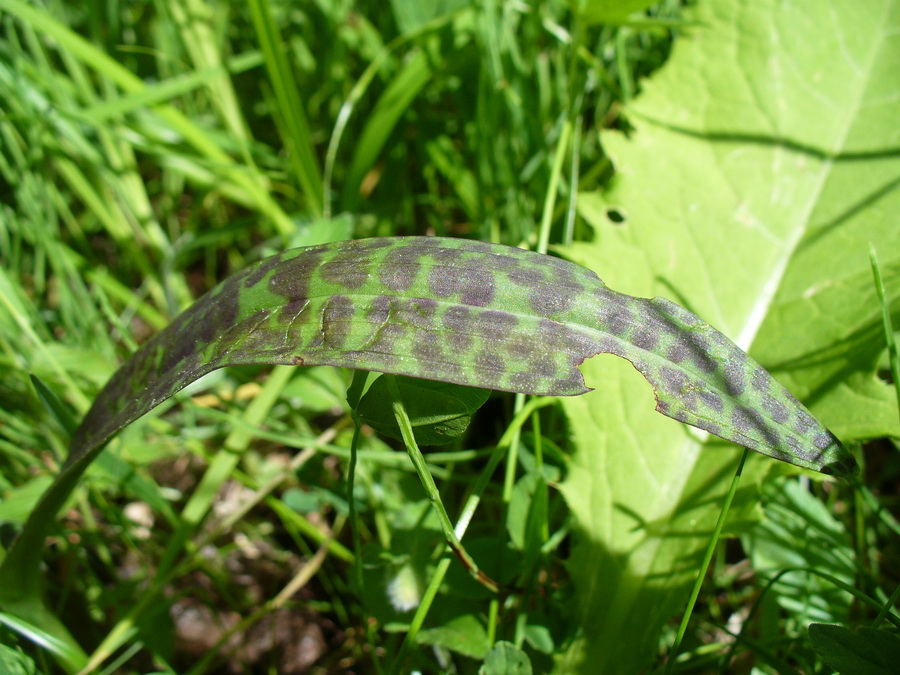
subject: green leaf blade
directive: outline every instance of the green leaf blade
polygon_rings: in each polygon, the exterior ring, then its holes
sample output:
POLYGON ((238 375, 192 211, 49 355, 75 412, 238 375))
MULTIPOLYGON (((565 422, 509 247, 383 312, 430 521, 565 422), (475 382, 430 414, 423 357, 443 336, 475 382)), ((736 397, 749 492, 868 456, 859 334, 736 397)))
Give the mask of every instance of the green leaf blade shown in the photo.
POLYGON ((579 366, 589 357, 605 351, 626 358, 653 384, 660 412, 774 457, 810 468, 840 474, 853 470, 853 461, 836 439, 778 383, 728 339, 693 314, 664 299, 639 299, 609 290, 593 272, 563 260, 503 246, 443 238, 395 237, 336 243, 284 252, 234 275, 203 297, 131 358, 104 389, 75 435, 68 463, 197 378, 216 368, 242 364, 329 365, 397 374, 469 386, 542 395, 576 395, 587 391, 579 366))
MULTIPOLYGON (((464 387, 450 383, 403 377, 397 377, 398 390, 412 425, 416 442, 421 445, 440 445, 452 442, 466 431, 473 415, 485 402, 490 394, 489 390, 464 387)), ((400 428, 396 420, 386 379, 379 376, 371 386, 361 400, 357 409, 360 419, 378 432, 398 440, 403 440, 400 428)))
POLYGON ((580 367, 586 359, 604 351, 626 358, 655 386, 659 411, 783 460, 825 471, 844 472, 853 468, 853 460, 826 429, 734 344, 694 315, 665 300, 636 298, 612 291, 590 270, 565 260, 508 247, 463 240, 415 237, 389 237, 322 245, 286 251, 236 273, 217 286, 142 347, 114 374, 74 433, 65 467, 31 515, 18 542, 0 565, 0 587, 10 581, 0 599, 35 595, 38 581, 19 584, 23 571, 37 567, 43 534, 85 468, 113 434, 206 373, 221 367, 246 364, 327 365, 385 372, 462 385, 542 395, 569 396, 588 392, 580 367))

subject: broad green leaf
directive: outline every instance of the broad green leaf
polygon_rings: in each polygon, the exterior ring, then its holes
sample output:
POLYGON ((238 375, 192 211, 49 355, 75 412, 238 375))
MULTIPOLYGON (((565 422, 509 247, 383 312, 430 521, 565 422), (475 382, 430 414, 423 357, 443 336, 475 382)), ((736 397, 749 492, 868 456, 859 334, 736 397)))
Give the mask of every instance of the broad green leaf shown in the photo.
MULTIPOLYGON (((472 416, 486 401, 491 391, 484 389, 476 389, 439 381, 432 381, 401 377, 396 379, 399 391, 414 431, 417 443, 421 445, 439 445, 449 443, 463 434, 469 425, 472 416)), ((360 401, 357 411, 362 421, 381 433, 398 440, 403 440, 391 404, 391 400, 385 379, 380 377, 374 381, 360 401)))
POLYGON ((855 632, 843 626, 824 624, 811 624, 809 628, 809 637, 815 650, 829 666, 841 675, 889 675, 896 672, 900 656, 900 638, 895 634, 882 630, 863 628, 855 632))
MULTIPOLYGON (((566 256, 601 272, 610 285, 636 295, 664 294, 677 299, 759 357, 832 426, 859 438, 896 429, 897 410, 886 388, 874 380, 873 367, 882 343, 868 262, 869 242, 876 242, 895 315, 900 307, 900 232, 894 215, 900 211, 897 77, 900 8, 886 0, 808 0, 792 3, 711 0, 699 3, 690 17, 698 26, 677 42, 669 63, 649 81, 626 113, 633 130, 627 135, 608 131, 601 139, 618 172, 610 191, 581 198, 579 209, 595 230, 595 242, 566 249, 566 256), (877 411, 877 425, 863 423, 867 404, 877 411)), ((706 445, 720 445, 647 413, 648 389, 639 377, 617 361, 600 356, 584 365, 586 381, 598 387, 590 396, 564 400, 576 446, 563 491, 578 523, 579 539, 569 566, 581 605, 583 634, 560 667, 567 672, 631 673, 646 668, 656 649, 660 627, 683 607, 699 555, 718 510, 718 500, 737 463, 737 452, 709 451, 706 445)), ((745 486, 762 467, 757 461, 744 470, 745 486)))
POLYGON ((531 662, 526 653, 512 643, 499 640, 485 657, 484 662, 479 671, 479 675, 529 675, 533 672, 531 662))
POLYGON ((592 23, 619 23, 625 20, 631 15, 657 4, 658 0, 572 0, 573 6, 583 19, 592 23))
POLYGON ((509 247, 445 238, 391 237, 327 244, 288 251, 263 260, 229 277, 136 352, 113 376, 75 432, 63 470, 36 509, 0 568, 0 604, 38 597, 40 544, 57 511, 101 446, 119 430, 205 374, 222 367, 241 364, 330 365, 412 376, 467 386, 545 395, 576 395, 587 391, 579 366, 589 357, 604 351, 629 360, 654 387, 659 412, 782 460, 829 473, 846 474, 854 469, 854 461, 837 439, 779 384, 728 339, 692 313, 663 298, 645 299, 621 294, 607 287, 593 272, 567 261, 509 247))
POLYGON ((853 470, 853 459, 828 432, 782 387, 727 338, 692 313, 667 300, 636 298, 611 290, 591 271, 563 260, 513 248, 463 240, 414 237, 387 237, 295 249, 266 259, 235 274, 207 294, 137 352, 110 380, 75 433, 66 467, 71 468, 120 429, 207 372, 226 366, 243 364, 330 365, 398 374, 468 386, 544 395, 577 395, 587 391, 579 365, 601 351, 628 359, 653 385, 659 412, 777 458, 820 471, 843 474, 853 470))
POLYGON ((17 649, 0 642, 0 671, 8 675, 36 675, 38 671, 34 661, 24 653, 21 649, 17 649))
POLYGON ((471 614, 465 614, 446 621, 438 627, 422 630, 417 637, 417 641, 421 644, 441 646, 472 658, 484 658, 490 647, 485 627, 477 617, 471 614))

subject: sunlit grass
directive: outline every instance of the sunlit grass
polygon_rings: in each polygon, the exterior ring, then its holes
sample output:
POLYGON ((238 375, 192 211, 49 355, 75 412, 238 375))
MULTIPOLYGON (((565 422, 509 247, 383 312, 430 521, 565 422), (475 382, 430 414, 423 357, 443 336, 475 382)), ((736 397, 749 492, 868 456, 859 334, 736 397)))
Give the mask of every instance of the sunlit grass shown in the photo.
MULTIPOLYGON (((6 548, 65 456, 71 427, 122 360, 226 274, 284 247, 372 235, 427 234, 463 236, 536 248, 591 236, 571 209, 578 192, 608 180, 613 170, 598 141, 599 129, 620 125, 619 110, 665 60, 679 25, 680 3, 670 0, 626 27, 579 22, 565 3, 445 3, 448 10, 431 13, 416 3, 331 3, 170 1, 114 3, 0 1, 0 542, 6 548), (51 393, 41 399, 31 374, 51 393)), ((287 664, 308 663, 313 672, 382 672, 406 670, 476 672, 487 648, 503 639, 525 650, 538 673, 547 671, 579 631, 564 563, 573 525, 556 486, 565 474, 569 440, 562 412, 548 405, 524 420, 509 486, 498 470, 486 488, 465 544, 490 576, 514 591, 495 599, 441 555, 444 538, 405 456, 370 432, 364 433, 354 495, 347 495, 345 466, 354 429, 345 400, 350 374, 327 368, 233 368, 213 374, 119 435, 67 505, 44 557, 49 605, 67 628, 98 672, 218 672, 222 666, 284 672, 287 664), (411 621, 422 639, 397 659, 411 621), (362 550, 353 550, 349 498, 353 500, 362 550), (438 595, 426 616, 413 613, 427 592, 438 595), (511 559, 526 559, 530 574, 517 577, 511 559), (436 569, 448 572, 444 586, 428 588, 436 569)), ((722 630, 740 631, 763 582, 748 578, 749 557, 728 551, 712 567, 723 598, 705 589, 694 617, 709 639, 688 635, 686 667, 700 673, 731 639, 722 630)), ((513 398, 495 394, 465 440, 428 456, 451 517, 456 518, 499 440, 508 438, 516 410, 513 398)), ((53 651, 36 646, 38 633, 9 619, 0 626, 0 645, 54 672, 53 651)), ((746 644, 762 663, 817 665, 810 649, 789 656, 746 644)), ((773 633, 797 636, 797 621, 761 603, 762 622, 782 620, 773 633)), ((848 495, 839 492, 833 506, 846 509, 848 495)))

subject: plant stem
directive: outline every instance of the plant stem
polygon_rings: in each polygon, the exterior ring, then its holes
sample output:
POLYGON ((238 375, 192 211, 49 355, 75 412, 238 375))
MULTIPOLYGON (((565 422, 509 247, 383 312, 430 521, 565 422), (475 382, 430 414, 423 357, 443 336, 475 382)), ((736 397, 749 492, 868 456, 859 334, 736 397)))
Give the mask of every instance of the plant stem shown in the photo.
POLYGON ((498 584, 480 570, 463 546, 455 531, 443 504, 438 490, 415 439, 413 429, 400 395, 395 376, 391 375, 383 375, 387 378, 388 390, 391 396, 393 410, 409 455, 429 499, 438 516, 445 537, 451 549, 467 569, 474 579, 492 591, 498 592, 498 584))
POLYGON ((358 457, 358 445, 361 433, 361 422, 357 413, 357 407, 370 372, 354 369, 353 376, 347 395, 347 400, 351 410, 352 419, 354 424, 354 432, 351 443, 348 467, 348 502, 355 561, 354 568, 354 579, 358 596, 362 598, 363 582, 362 570, 363 568, 358 519, 356 511, 354 492, 355 484, 355 473, 358 457))
POLYGON ((693 587, 673 645, 666 663, 664 675, 669 675, 673 670, 680 647, 705 577, 719 540, 729 510, 738 486, 745 462, 749 451, 744 448, 737 468, 714 529, 712 538, 707 548, 696 580, 693 587))

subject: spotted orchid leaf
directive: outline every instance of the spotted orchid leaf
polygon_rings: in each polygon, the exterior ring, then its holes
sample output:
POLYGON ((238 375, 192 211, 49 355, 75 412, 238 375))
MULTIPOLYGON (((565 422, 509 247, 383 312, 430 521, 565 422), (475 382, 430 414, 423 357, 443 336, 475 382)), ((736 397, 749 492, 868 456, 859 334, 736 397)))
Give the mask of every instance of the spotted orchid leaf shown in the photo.
POLYGON ((447 238, 389 237, 336 243, 287 251, 256 263, 225 280, 134 354, 110 380, 75 433, 67 463, 70 467, 113 434, 204 374, 221 367, 243 364, 329 365, 404 375, 476 387, 541 395, 571 396, 588 392, 578 366, 597 353, 611 353, 629 360, 653 386, 659 412, 759 452, 813 470, 839 474, 850 473, 855 463, 836 438, 767 372, 726 337, 692 313, 667 300, 637 298, 611 290, 592 271, 565 260, 505 246, 447 238))
MULTIPOLYGON (((780 460, 825 473, 845 475, 855 470, 854 459, 822 424, 765 370, 726 337, 692 313, 667 300, 637 298, 609 289, 592 271, 565 260, 505 246, 447 238, 389 237, 336 243, 286 251, 250 266, 224 280, 140 349, 114 374, 74 433, 66 463, 0 567, 0 587, 39 562, 40 543, 51 520, 101 446, 118 431, 215 368, 242 364, 327 365, 383 372, 476 387, 541 395, 570 396, 588 392, 578 366, 594 355, 605 352, 627 359, 652 384, 660 413, 780 460)), ((35 596, 35 589, 7 587, 0 598, 8 608, 19 597, 35 596)))

